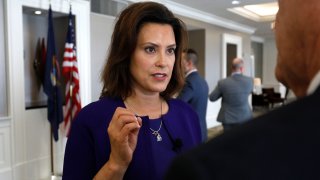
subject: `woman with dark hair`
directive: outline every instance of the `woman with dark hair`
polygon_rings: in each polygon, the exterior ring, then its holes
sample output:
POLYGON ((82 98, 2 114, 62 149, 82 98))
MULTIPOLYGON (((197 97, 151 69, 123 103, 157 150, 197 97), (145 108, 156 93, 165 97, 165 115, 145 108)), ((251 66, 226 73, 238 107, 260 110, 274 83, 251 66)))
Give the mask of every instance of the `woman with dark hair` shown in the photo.
POLYGON ((177 18, 163 5, 153 2, 144 2, 142 3, 135 3, 126 8, 120 15, 116 22, 112 37, 109 54, 102 75, 103 87, 100 100, 84 107, 73 122, 66 147, 64 162, 63 179, 162 179, 165 172, 172 159, 179 153, 187 150, 199 144, 201 137, 197 114, 185 103, 171 97, 182 89, 184 78, 180 56, 187 43, 187 35, 184 23, 177 18))

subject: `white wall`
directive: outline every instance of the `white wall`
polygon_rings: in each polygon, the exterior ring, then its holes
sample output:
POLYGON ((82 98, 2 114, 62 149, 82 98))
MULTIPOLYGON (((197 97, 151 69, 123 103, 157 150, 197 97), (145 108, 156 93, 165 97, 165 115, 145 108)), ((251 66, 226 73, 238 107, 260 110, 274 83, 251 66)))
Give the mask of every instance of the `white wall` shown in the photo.
POLYGON ((275 70, 277 58, 277 51, 275 41, 274 39, 266 39, 264 43, 263 50, 263 75, 262 84, 266 86, 272 86, 276 84, 278 84, 278 82, 275 77, 275 70))
POLYGON ((6 79, 6 67, 5 48, 4 29, 4 9, 3 0, 0 0, 0 98, 1 96, 0 103, 0 117, 5 116, 7 116, 8 110, 7 102, 7 98, 6 79))
POLYGON ((9 106, 7 100, 7 75, 5 49, 5 36, 4 32, 5 28, 4 23, 4 14, 5 10, 4 5, 4 1, 0 0, 0 179, 6 180, 10 180, 11 178, 11 149, 11 144, 10 140, 11 138, 10 133, 11 135, 11 129, 10 118, 8 112, 8 108, 9 106))
POLYGON ((104 66, 106 62, 106 58, 109 46, 111 39, 111 35, 113 31, 114 23, 114 17, 99 14, 93 13, 90 14, 91 26, 90 24, 91 32, 90 34, 91 38, 91 64, 92 64, 91 68, 92 98, 93 102, 99 99, 102 88, 102 84, 100 80, 100 76, 104 66))

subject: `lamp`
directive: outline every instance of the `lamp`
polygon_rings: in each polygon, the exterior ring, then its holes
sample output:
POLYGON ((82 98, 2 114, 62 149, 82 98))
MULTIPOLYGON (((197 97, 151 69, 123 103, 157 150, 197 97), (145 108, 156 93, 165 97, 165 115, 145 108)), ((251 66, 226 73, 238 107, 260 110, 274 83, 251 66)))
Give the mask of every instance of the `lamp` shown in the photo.
POLYGON ((254 86, 261 86, 261 78, 257 78, 259 77, 255 78, 254 79, 254 86))
POLYGON ((253 90, 255 94, 261 94, 262 93, 261 82, 261 78, 257 77, 255 78, 254 79, 254 83, 253 81, 254 85, 254 89, 253 90))

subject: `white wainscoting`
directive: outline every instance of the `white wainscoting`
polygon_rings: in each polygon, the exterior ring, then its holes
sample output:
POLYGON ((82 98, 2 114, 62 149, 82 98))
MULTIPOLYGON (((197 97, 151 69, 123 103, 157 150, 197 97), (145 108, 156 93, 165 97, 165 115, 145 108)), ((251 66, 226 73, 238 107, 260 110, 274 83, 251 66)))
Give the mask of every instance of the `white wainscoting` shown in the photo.
POLYGON ((10 127, 10 118, 0 118, 0 179, 7 180, 8 180, 12 179, 11 174, 12 174, 11 161, 11 153, 10 132, 11 134, 10 127))

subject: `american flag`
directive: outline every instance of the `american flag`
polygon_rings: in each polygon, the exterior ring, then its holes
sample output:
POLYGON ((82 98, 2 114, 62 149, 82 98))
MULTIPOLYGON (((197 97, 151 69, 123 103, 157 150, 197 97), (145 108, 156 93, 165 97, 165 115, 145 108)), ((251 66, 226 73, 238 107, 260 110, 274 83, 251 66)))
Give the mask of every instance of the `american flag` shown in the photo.
POLYGON ((73 24, 73 18, 70 6, 70 10, 68 22, 68 28, 66 41, 65 46, 64 56, 63 60, 62 69, 63 74, 67 81, 66 85, 65 98, 65 102, 66 104, 64 108, 64 129, 67 136, 68 136, 72 122, 72 121, 81 109, 80 93, 79 78, 78 66, 77 62, 76 53, 75 34, 73 24))

